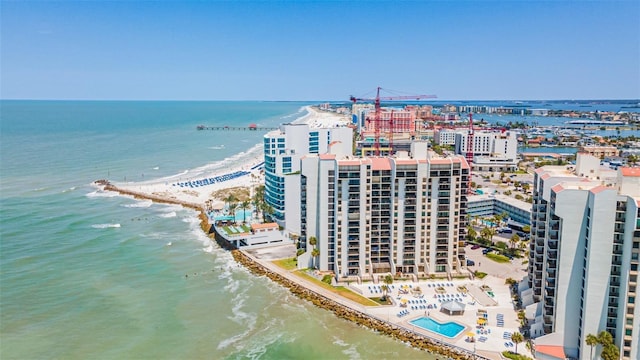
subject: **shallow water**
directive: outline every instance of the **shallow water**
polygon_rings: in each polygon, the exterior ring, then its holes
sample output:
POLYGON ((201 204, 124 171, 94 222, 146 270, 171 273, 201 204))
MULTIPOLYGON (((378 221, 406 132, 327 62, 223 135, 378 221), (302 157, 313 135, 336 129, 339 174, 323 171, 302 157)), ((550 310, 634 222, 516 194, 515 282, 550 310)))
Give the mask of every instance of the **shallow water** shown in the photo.
POLYGON ((0 216, 0 308, 1 359, 50 358, 79 359, 149 358, 304 359, 433 358, 432 356, 348 322, 291 295, 287 290, 263 277, 252 276, 201 232, 194 212, 177 206, 156 204, 97 191, 89 184, 100 177, 123 181, 140 181, 175 175, 193 176, 206 168, 225 167, 239 153, 261 143, 263 134, 245 132, 224 134, 194 130, 197 125, 258 123, 262 126, 273 126, 302 116, 301 103, 223 102, 85 102, 1 101, 0 216))

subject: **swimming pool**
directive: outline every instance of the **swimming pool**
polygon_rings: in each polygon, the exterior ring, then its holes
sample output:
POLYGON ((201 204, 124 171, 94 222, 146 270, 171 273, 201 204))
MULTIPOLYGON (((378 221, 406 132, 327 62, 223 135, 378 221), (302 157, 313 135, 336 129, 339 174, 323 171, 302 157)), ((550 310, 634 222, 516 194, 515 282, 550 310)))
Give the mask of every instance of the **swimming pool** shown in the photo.
POLYGON ((430 318, 424 317, 420 317, 420 318, 410 321, 410 323, 421 328, 438 334, 449 338, 453 338, 457 336, 464 330, 464 326, 454 322, 440 323, 430 318))

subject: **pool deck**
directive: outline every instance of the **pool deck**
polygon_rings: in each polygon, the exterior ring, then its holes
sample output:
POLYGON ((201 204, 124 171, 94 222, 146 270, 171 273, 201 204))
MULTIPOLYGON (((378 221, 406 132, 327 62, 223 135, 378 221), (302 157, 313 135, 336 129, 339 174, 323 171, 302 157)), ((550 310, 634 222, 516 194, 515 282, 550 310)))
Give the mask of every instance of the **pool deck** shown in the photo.
MULTIPOLYGON (((511 342, 510 338, 505 340, 505 332, 510 334, 519 330, 519 321, 511 297, 509 287, 505 284, 503 279, 488 276, 481 280, 460 279, 446 280, 425 280, 417 282, 407 281, 394 281, 392 290, 389 294, 395 305, 366 308, 367 313, 385 321, 410 329, 415 332, 467 350, 492 359, 501 359, 500 352, 507 350, 514 351, 514 346, 506 346, 505 343, 511 342), (488 285, 494 294, 493 300, 497 303, 493 306, 486 306, 474 298, 472 293, 467 293, 466 297, 459 297, 465 305, 464 315, 450 315, 441 311, 441 304, 436 297, 436 284, 445 284, 444 289, 449 296, 459 294, 457 286, 465 286, 469 289, 473 287, 479 290, 482 285, 488 285), (449 338, 413 325, 409 321, 427 316, 441 323, 453 321, 466 327, 457 337, 449 338), (436 305, 438 309, 411 309, 412 304, 402 305, 403 300, 426 300, 426 305, 436 305), (488 323, 484 327, 484 334, 477 327, 477 310, 486 310, 488 323), (410 286, 414 289, 419 286, 422 291, 421 299, 410 292, 406 294, 399 293, 403 285, 410 286), (502 314, 503 322, 502 326, 498 326, 498 314, 502 314), (468 336, 468 332, 473 332, 475 341, 471 343, 468 336), (401 317, 396 315, 403 310, 408 310, 408 314, 401 317)), ((366 297, 380 297, 382 292, 370 291, 369 287, 376 289, 383 284, 364 283, 360 284, 350 284, 350 288, 366 297)), ((520 343, 518 347, 518 353, 531 357, 529 350, 525 348, 525 343, 520 343)))
MULTIPOLYGON (((502 359, 501 352, 507 350, 514 351, 514 346, 508 347, 504 344, 511 341, 504 338, 505 332, 512 333, 519 330, 519 321, 511 298, 510 291, 503 278, 489 275, 482 279, 454 279, 450 281, 440 279, 413 281, 394 280, 390 294, 394 305, 380 306, 363 306, 324 289, 303 278, 293 275, 294 270, 286 270, 274 264, 273 260, 290 257, 295 247, 288 245, 257 252, 243 252, 266 268, 290 280, 316 292, 338 303, 373 317, 432 339, 461 348, 488 359, 502 359), (441 304, 436 297, 437 284, 453 284, 453 286, 442 286, 450 296, 458 293, 458 286, 474 285, 479 288, 484 285, 490 286, 496 306, 485 306, 474 299, 471 293, 461 298, 466 307, 463 315, 449 315, 440 311, 441 304), (442 323, 453 321, 465 326, 464 330, 454 338, 445 337, 413 325, 409 322, 424 315, 442 323), (411 310, 411 304, 402 305, 402 298, 408 300, 422 299, 426 301, 425 305, 436 304, 438 309, 429 309, 411 310), (478 334, 476 310, 486 310, 488 323, 484 328, 487 334, 478 334), (414 288, 418 286, 422 289, 422 298, 414 297, 410 291, 406 294, 399 294, 403 285, 414 288), (503 314, 503 326, 498 326, 497 314, 503 314), (475 332, 474 342, 469 342, 468 332, 475 332), (401 310, 408 310, 408 314, 401 317, 396 316, 401 310)), ((352 282, 344 285, 366 298, 381 297, 383 292, 372 292, 373 288, 381 287, 382 283, 363 282, 362 285, 352 282)), ((526 347, 524 342, 518 345, 518 354, 533 357, 526 347)))

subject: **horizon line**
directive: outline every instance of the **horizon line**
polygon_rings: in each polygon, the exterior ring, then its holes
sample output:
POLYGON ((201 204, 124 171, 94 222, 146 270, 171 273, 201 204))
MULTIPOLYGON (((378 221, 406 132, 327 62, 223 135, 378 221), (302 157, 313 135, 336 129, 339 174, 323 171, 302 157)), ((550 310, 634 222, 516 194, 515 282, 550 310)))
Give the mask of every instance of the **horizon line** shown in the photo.
MULTIPOLYGON (((339 100, 335 99, 329 100, 273 100, 245 99, 50 99, 28 98, 0 98, 0 101, 106 101, 120 101, 143 102, 141 101, 156 102, 168 101, 177 102, 321 102, 352 102, 349 100, 339 100)), ((427 103, 432 102, 461 101, 472 102, 472 101, 481 102, 510 101, 544 102, 547 101, 551 102, 568 101, 575 102, 582 101, 623 101, 640 102, 640 98, 600 98, 570 99, 566 98, 552 99, 510 99, 507 98, 503 99, 440 99, 418 100, 385 100, 382 102, 395 102, 400 103, 419 102, 423 102, 427 103)))

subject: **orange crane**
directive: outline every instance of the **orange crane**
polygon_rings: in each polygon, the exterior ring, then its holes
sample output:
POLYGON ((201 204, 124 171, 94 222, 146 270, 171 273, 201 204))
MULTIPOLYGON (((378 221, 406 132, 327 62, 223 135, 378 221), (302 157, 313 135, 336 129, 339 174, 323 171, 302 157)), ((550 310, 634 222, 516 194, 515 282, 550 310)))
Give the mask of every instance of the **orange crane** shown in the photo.
MULTIPOLYGON (((380 97, 380 90, 384 90, 380 87, 377 87, 376 98, 357 98, 351 95, 350 99, 354 104, 359 101, 370 102, 374 102, 374 113, 375 135, 375 140, 374 147, 376 156, 380 156, 380 127, 381 129, 380 102, 383 101, 414 100, 431 99, 438 97, 435 95, 410 95, 396 96, 380 97)), ((390 153, 394 150, 391 149, 393 133, 393 114, 391 114, 390 123, 390 129, 391 133, 390 140, 390 153)))

